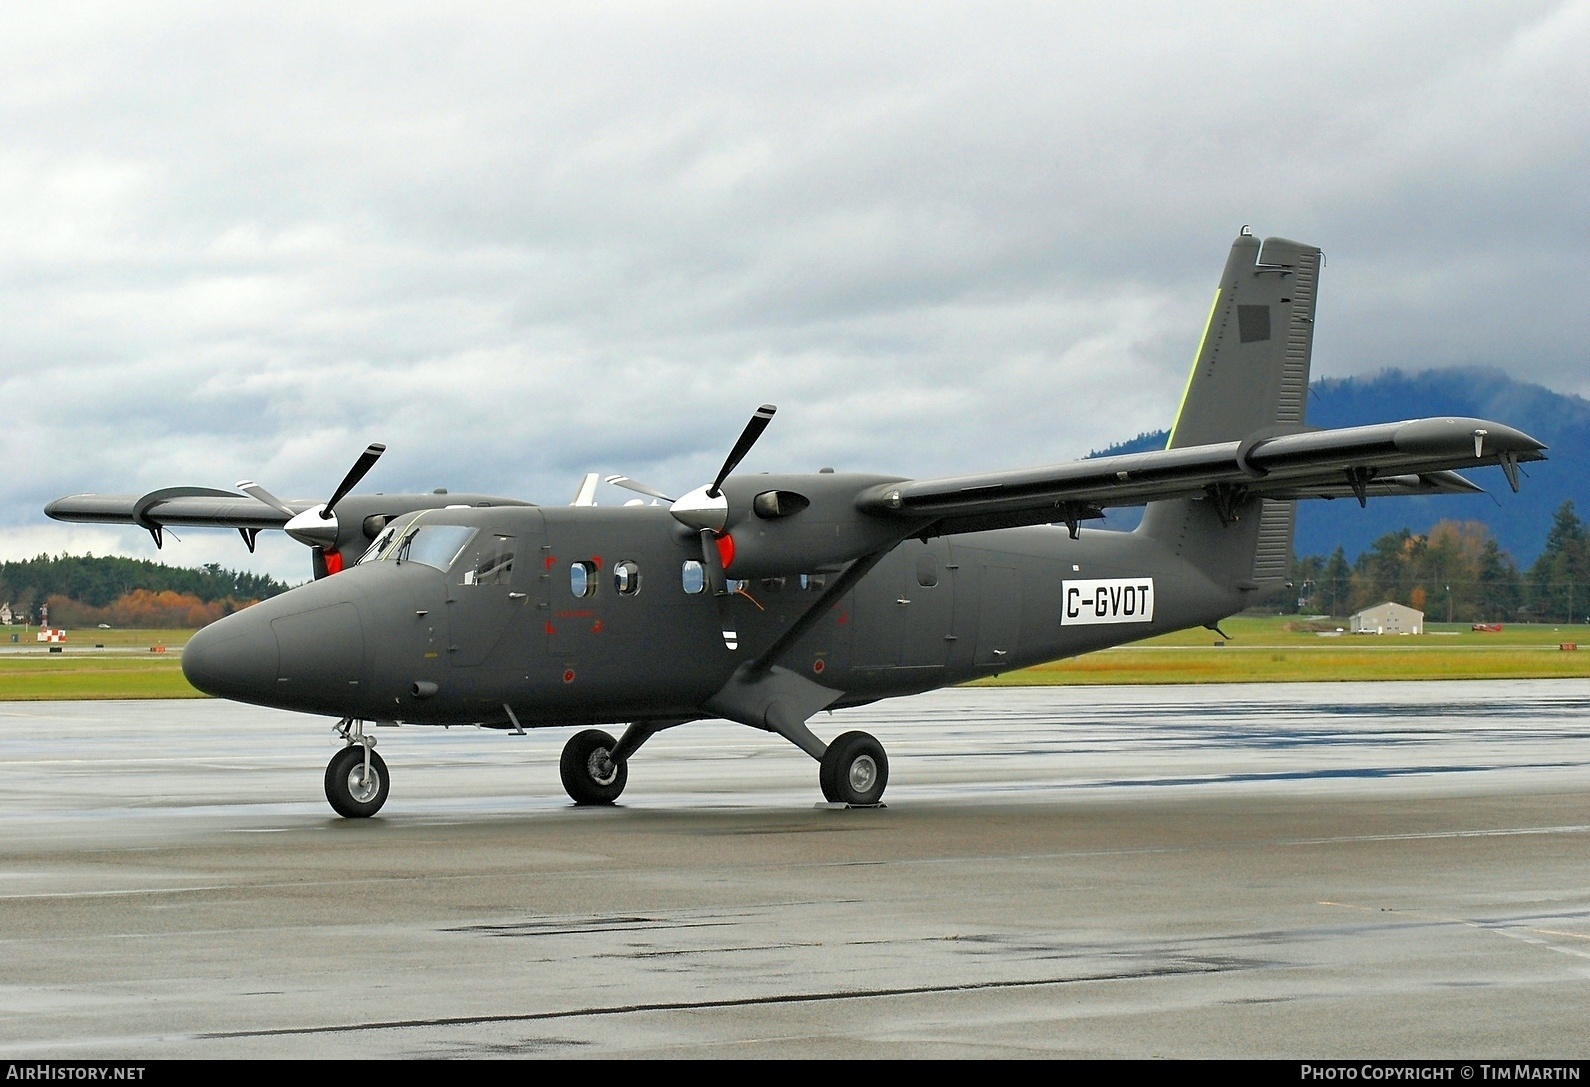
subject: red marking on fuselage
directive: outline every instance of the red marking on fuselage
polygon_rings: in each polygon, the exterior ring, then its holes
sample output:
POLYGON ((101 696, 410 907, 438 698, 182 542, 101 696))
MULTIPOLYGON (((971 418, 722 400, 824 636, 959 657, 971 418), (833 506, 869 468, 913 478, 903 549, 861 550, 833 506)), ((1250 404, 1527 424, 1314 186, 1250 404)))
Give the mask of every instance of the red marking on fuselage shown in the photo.
POLYGON ((544 624, 545 635, 555 635, 555 629, 552 623, 549 621, 544 624))
POLYGON ((575 678, 575 671, 572 669, 568 669, 564 671, 562 678, 565 683, 572 683, 575 678))
POLYGON ((820 674, 824 671, 825 663, 822 659, 818 659, 812 665, 814 673, 820 674))
POLYGON ((593 624, 591 628, 593 633, 600 633, 603 629, 603 625, 602 621, 598 619, 593 624))
POLYGON ((588 610, 569 610, 556 612, 554 617, 561 618, 590 618, 595 612, 588 610))
POLYGON ((598 555, 593 555, 590 561, 600 571, 603 567, 603 561, 602 557, 598 555))
POLYGON ((544 565, 545 569, 550 570, 556 562, 555 556, 548 554, 544 560, 544 565))

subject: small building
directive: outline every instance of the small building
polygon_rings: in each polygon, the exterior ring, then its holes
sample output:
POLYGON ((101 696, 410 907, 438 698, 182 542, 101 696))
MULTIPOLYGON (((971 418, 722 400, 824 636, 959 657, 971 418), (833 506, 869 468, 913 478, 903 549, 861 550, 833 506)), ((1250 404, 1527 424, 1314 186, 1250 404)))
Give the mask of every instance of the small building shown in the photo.
POLYGON ((1393 602, 1384 602, 1356 613, 1351 618, 1351 628, 1354 633, 1381 634, 1422 634, 1424 630, 1424 612, 1393 602))

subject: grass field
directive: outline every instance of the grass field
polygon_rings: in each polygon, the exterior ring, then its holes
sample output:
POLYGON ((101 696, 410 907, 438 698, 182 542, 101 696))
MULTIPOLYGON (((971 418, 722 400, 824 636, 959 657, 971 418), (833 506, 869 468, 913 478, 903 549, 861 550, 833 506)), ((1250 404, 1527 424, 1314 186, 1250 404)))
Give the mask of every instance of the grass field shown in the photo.
POLYGON ((55 655, 36 640, 37 628, 0 627, 0 701, 83 699, 163 698, 193 698, 204 697, 187 682, 181 672, 179 648, 192 636, 192 630, 70 630, 63 652, 55 655), (150 653, 151 646, 163 646, 174 652, 150 653), (10 641, 13 634, 18 636, 17 644, 10 641))
MULTIPOLYGON (((1421 636, 1334 636, 1339 622, 1309 624, 1292 617, 1232 618, 1221 625, 1228 639, 1207 630, 1187 631, 977 681, 979 685, 1056 685, 1590 677, 1590 625, 1508 625, 1501 633, 1474 633, 1465 625, 1431 624, 1421 636), (1561 651, 1563 642, 1584 646, 1580 651, 1561 651), (1329 637, 1307 627, 1324 625, 1329 637)), ((148 654, 151 645, 180 649, 192 631, 72 631, 64 653, 51 654, 29 636, 12 647, 9 636, 20 628, 0 629, 0 701, 23 700, 203 697, 182 677, 179 653, 148 654)))
POLYGON ((978 681, 980 685, 1052 685, 1263 682, 1590 677, 1590 625, 1509 625, 1497 633, 1473 633, 1467 624, 1428 624, 1422 636, 1337 635, 1336 628, 1349 626, 1345 620, 1311 623, 1292 617, 1237 618, 1220 624, 1228 639, 1206 629, 1181 632, 978 681), (1564 643, 1584 646, 1580 651, 1562 651, 1564 643))
MULTIPOLYGON (((68 631, 67 647, 72 651, 90 651, 99 646, 117 649, 137 648, 146 650, 152 646, 181 647, 195 631, 184 629, 177 630, 167 629, 75 629, 68 631)), ((43 650, 44 646, 36 641, 39 627, 0 626, 0 649, 19 648, 35 648, 43 650), (13 635, 19 640, 12 642, 13 635)))

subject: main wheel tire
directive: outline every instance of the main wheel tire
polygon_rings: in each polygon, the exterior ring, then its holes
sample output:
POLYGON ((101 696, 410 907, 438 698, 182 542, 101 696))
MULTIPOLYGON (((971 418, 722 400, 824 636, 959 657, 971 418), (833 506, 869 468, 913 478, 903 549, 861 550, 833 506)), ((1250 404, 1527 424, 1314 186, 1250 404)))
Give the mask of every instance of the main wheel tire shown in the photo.
POLYGON ((843 734, 830 743, 821 762, 820 781, 825 798, 831 802, 859 805, 873 805, 880 802, 888 779, 888 761, 882 745, 872 736, 864 732, 854 731, 843 734))
POLYGON ((385 803, 389 792, 390 777, 384 760, 374 751, 370 752, 370 776, 367 781, 364 774, 365 752, 363 745, 353 744, 342 749, 329 762, 325 777, 325 792, 331 807, 340 815, 347 818, 367 818, 377 813, 385 803))
POLYGON ((565 790, 577 805, 612 805, 622 793, 627 782, 627 761, 613 761, 610 757, 618 742, 605 731, 590 729, 576 734, 566 744, 560 760, 560 773, 565 790))

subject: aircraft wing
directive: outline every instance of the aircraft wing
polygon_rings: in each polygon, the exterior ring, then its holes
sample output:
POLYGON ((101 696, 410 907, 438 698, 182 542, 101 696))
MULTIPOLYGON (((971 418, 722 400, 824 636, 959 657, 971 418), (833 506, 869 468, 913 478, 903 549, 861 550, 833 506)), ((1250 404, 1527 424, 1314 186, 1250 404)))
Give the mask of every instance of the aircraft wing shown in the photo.
MULTIPOLYGON (((255 530, 284 528, 291 516, 255 498, 229 491, 198 487, 171 487, 141 495, 123 494, 79 494, 55 500, 45 507, 45 513, 54 519, 75 522, 136 525, 151 531, 168 526, 237 528, 255 530)), ((295 513, 313 508, 317 503, 299 500, 283 503, 295 513)))
POLYGON ((1513 428, 1486 420, 1451 417, 1253 437, 1245 440, 1076 461, 1052 466, 977 475, 881 484, 861 492, 856 506, 869 514, 934 521, 941 532, 959 532, 1096 517, 1102 509, 1167 499, 1218 495, 1288 499, 1470 492, 1480 490, 1454 470, 1500 464, 1516 490, 1517 463, 1544 459, 1544 444, 1513 428))

